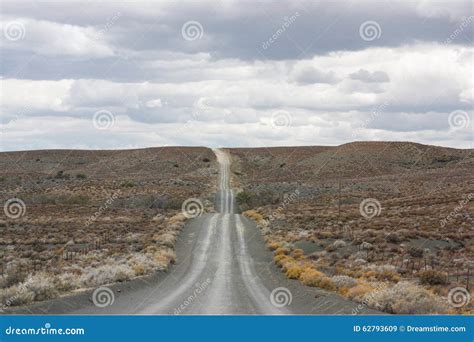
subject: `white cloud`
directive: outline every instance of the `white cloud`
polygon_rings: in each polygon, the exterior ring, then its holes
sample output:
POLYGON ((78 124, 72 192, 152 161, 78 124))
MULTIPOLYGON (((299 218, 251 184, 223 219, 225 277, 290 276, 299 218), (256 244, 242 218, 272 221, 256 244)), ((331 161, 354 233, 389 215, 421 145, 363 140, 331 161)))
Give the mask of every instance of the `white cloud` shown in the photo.
POLYGON ((470 2, 398 2, 388 5, 371 1, 314 3, 306 0, 296 2, 282 1, 269 7, 262 3, 219 2, 175 3, 96 3, 89 7, 77 2, 67 4, 49 3, 34 7, 7 2, 1 16, 2 30, 10 21, 19 21, 25 29, 21 39, 6 39, 4 31, 0 44, 2 51, 2 113, 3 149, 66 147, 133 147, 166 144, 217 145, 257 145, 336 144, 354 140, 353 131, 357 130, 357 139, 407 140, 461 147, 472 146, 472 133, 469 128, 450 133, 446 118, 451 111, 462 110, 472 114, 474 84, 472 74, 474 49, 468 42, 473 25, 464 27, 450 45, 444 43, 464 16, 469 16, 470 2), (284 17, 296 12, 301 13, 291 27, 262 54, 260 44, 271 35, 284 17), (108 110, 117 118, 113 130, 96 132, 89 121, 97 110, 108 110), (379 39, 370 43, 359 38, 360 23, 369 19, 378 21, 384 32, 379 39), (182 24, 190 20, 200 21, 204 29, 203 39, 188 42, 181 35, 182 24), (276 132, 269 121, 273 112, 283 109, 291 114, 292 127, 276 132))
POLYGON ((19 23, 22 30, 24 31, 23 38, 16 40, 9 39, 7 34, 2 35, 1 48, 6 49, 30 51, 36 54, 47 56, 73 56, 93 58, 101 57, 114 56, 114 49, 106 42, 104 36, 101 31, 91 27, 84 27, 41 20, 35 20, 28 18, 3 17, 0 22, 0 28, 4 32, 10 23, 19 23))
POLYGON ((161 99, 154 99, 146 102, 146 106, 149 108, 161 108, 163 105, 161 99))

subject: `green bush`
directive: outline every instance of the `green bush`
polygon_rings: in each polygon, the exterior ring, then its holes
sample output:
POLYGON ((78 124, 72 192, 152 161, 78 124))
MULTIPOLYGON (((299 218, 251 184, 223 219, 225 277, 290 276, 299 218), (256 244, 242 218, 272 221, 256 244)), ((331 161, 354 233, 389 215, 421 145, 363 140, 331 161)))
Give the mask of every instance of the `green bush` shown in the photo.
POLYGON ((72 205, 84 205, 88 203, 89 202, 89 198, 87 196, 81 195, 74 195, 69 197, 65 200, 66 205, 67 204, 72 205))
POLYGON ((244 191, 240 192, 239 192, 236 197, 237 203, 240 205, 244 204, 249 205, 252 199, 252 194, 244 191))
POLYGON ((122 181, 121 187, 125 187, 128 188, 136 186, 136 184, 134 182, 130 181, 124 181, 123 183, 122 181))

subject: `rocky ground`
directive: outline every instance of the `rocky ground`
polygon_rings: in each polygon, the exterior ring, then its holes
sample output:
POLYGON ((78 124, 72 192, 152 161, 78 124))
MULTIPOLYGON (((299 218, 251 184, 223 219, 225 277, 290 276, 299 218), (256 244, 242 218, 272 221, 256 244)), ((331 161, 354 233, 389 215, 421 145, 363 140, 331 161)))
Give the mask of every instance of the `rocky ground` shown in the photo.
POLYGON ((55 150, 0 153, 0 192, 5 211, 0 221, 0 297, 1 309, 14 305, 52 298, 67 292, 113 282, 127 280, 159 270, 166 270, 175 259, 174 248, 176 238, 186 219, 182 211, 182 203, 191 198, 199 198, 198 204, 210 210, 217 181, 218 168, 212 150, 205 148, 164 147, 134 150, 108 151, 55 150))
POLYGON ((246 214, 259 222, 269 247, 275 251, 275 261, 290 278, 298 279, 304 283, 337 291, 350 299, 368 303, 373 308, 393 313, 424 313, 473 312, 471 291, 474 286, 474 188, 474 151, 407 143, 359 142, 333 147, 298 147, 243 149, 232 149, 234 184, 241 189, 237 197, 246 214))

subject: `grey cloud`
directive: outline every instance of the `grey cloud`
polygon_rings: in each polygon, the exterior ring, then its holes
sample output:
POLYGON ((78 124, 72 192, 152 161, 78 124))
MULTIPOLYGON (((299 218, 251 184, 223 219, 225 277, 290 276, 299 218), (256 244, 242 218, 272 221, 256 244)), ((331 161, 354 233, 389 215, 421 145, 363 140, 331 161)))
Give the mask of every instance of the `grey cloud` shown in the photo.
POLYGON ((359 69, 358 71, 349 75, 351 79, 369 83, 375 82, 379 82, 381 83, 390 81, 389 77, 386 72, 380 71, 375 71, 371 72, 364 69, 359 69))
POLYGON ((472 16, 471 2, 377 1, 249 1, 230 2, 201 0, 194 2, 113 2, 89 1, 86 6, 81 2, 6 1, 2 3, 1 20, 25 19, 26 37, 21 42, 1 41, 2 57, 0 68, 6 95, 2 100, 2 129, 6 130, 7 142, 1 149, 56 147, 116 147, 147 146, 155 144, 249 145, 341 143, 351 139, 351 127, 370 114, 373 108, 387 102, 380 115, 367 125, 365 137, 385 139, 412 139, 422 141, 443 141, 452 146, 469 146, 473 137, 464 131, 451 134, 445 129, 448 112, 459 109, 468 111, 472 109, 472 50, 473 23, 462 25, 463 18, 472 16), (117 116, 116 130, 107 133, 88 130, 93 112, 106 108, 117 116), (264 121, 273 111, 287 109, 293 116, 293 127, 277 133, 264 121), (362 40, 358 29, 365 21, 374 21, 381 27, 380 36, 372 40, 362 40), (182 24, 197 20, 203 27, 202 38, 194 40, 183 39, 182 24), (196 122, 183 133, 183 127, 190 119, 196 122), (78 50, 68 37, 79 37, 78 50), (31 104, 24 104, 28 94, 33 94, 31 104), (38 86, 36 80, 55 80, 38 86), (35 30, 38 21, 42 21, 42 30, 35 30), (161 105, 146 105, 152 101, 161 105), (10 79, 22 80, 17 84, 10 79))
POLYGON ((338 82, 339 80, 333 71, 322 71, 316 68, 308 66, 295 71, 292 76, 292 80, 300 84, 308 84, 321 83, 334 84, 338 82))

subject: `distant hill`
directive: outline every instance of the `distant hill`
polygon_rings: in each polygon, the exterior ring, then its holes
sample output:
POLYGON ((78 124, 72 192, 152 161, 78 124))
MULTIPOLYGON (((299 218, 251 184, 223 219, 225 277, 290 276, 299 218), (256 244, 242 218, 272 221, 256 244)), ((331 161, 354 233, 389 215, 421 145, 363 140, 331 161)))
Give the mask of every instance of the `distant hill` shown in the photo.
POLYGON ((354 142, 334 147, 322 146, 293 147, 245 148, 231 149, 232 153, 242 162, 236 169, 239 173, 238 167, 244 169, 252 177, 263 177, 269 180, 290 180, 296 176, 299 181, 304 181, 306 176, 313 179, 316 174, 320 178, 328 179, 370 177, 418 171, 432 171, 448 168, 455 165, 459 168, 472 168, 474 164, 474 149, 456 149, 405 142, 354 142))

